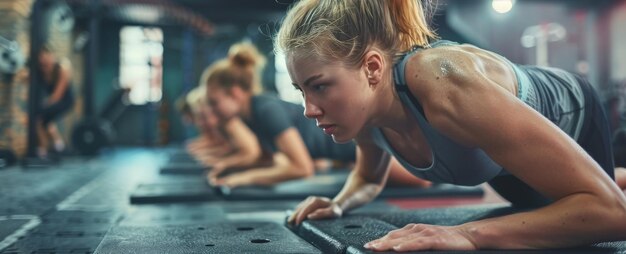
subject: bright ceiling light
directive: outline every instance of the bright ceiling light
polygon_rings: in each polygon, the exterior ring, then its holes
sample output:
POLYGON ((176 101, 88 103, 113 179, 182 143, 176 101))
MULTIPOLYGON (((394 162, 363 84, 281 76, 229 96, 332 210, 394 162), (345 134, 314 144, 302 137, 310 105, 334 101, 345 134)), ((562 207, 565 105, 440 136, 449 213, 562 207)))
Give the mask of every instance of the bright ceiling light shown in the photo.
POLYGON ((492 0, 492 7, 496 12, 501 13, 506 13, 510 11, 512 9, 514 2, 513 0, 492 0))

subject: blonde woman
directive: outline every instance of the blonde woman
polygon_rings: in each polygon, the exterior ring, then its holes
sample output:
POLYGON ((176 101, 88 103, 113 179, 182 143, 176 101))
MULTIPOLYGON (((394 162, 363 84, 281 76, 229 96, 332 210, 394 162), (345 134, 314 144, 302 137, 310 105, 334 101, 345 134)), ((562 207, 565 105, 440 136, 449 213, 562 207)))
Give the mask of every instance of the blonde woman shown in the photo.
POLYGON ((312 119, 339 143, 356 141, 358 149, 355 171, 348 180, 342 192, 332 200, 318 197, 309 198, 299 205, 289 221, 298 225, 305 219, 333 218, 372 200, 384 186, 392 155, 416 176, 436 182, 472 185, 488 182, 497 192, 517 206, 542 207, 532 211, 452 226, 412 224, 366 244, 366 248, 378 251, 509 249, 537 249, 571 247, 599 242, 626 239, 626 198, 613 180, 614 170, 606 117, 591 85, 580 76, 557 69, 519 66, 494 53, 474 46, 439 40, 427 24, 421 0, 301 0, 290 9, 276 37, 276 48, 285 54, 288 70, 295 87, 303 92, 306 116, 312 119))
MULTIPOLYGON (((353 162, 356 156, 355 143, 339 144, 334 143, 331 138, 316 126, 314 121, 306 119, 302 114, 304 109, 301 105, 285 102, 273 96, 260 94, 260 71, 264 65, 265 59, 252 44, 246 43, 233 45, 229 53, 229 57, 212 65, 207 72, 206 78, 207 96, 209 104, 225 124, 229 123, 232 119, 242 119, 255 135, 262 149, 261 153, 275 157, 279 155, 283 158, 268 166, 252 168, 248 170, 226 175, 224 175, 236 167, 222 163, 213 169, 209 176, 209 181, 214 184, 231 186, 254 185, 270 185, 288 180, 308 177, 315 173, 315 159, 329 159, 342 162, 353 162)), ((430 183, 414 177, 400 168, 393 174, 398 176, 398 184, 422 187, 429 186, 430 183)))

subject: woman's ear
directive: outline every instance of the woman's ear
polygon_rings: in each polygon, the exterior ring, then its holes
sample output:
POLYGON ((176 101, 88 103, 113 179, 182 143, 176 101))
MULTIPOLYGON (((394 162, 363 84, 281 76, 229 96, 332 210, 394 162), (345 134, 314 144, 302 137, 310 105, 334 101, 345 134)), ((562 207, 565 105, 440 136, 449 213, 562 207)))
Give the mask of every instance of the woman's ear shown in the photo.
POLYGON ((370 50, 364 55, 363 62, 363 68, 365 72, 366 77, 370 85, 374 85, 378 84, 382 80, 384 65, 385 63, 383 55, 379 52, 375 50, 370 50))

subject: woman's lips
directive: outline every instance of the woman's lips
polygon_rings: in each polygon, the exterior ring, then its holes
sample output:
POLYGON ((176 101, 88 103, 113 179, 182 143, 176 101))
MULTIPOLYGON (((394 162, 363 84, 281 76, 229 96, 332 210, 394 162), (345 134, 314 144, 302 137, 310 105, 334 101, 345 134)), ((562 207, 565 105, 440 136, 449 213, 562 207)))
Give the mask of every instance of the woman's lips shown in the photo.
POLYGON ((322 124, 317 126, 323 130, 325 134, 329 135, 333 135, 332 134, 336 128, 336 125, 328 124, 322 124))

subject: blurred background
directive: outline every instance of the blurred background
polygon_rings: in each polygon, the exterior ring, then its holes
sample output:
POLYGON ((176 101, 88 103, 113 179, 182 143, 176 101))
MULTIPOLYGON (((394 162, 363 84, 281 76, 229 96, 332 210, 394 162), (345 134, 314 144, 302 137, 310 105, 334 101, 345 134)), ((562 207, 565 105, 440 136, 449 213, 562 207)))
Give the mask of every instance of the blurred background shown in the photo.
MULTIPOLYGON (((73 67, 72 88, 76 96, 76 102, 70 113, 56 122, 71 154, 92 154, 108 147, 159 147, 180 144, 194 134, 186 131, 174 106, 176 99, 197 86, 202 71, 215 60, 225 56, 231 44, 242 41, 254 42, 268 59, 262 82, 266 91, 276 93, 285 100, 299 102, 300 96, 292 87, 281 56, 274 56, 271 37, 292 0, 63 0, 0 0, 0 149, 13 153, 19 159, 36 153, 33 143, 34 130, 28 131, 29 108, 36 108, 35 99, 43 93, 32 83, 37 73, 28 70, 34 65, 28 61, 31 50, 47 44, 56 55, 70 60, 73 67)), ((614 132, 626 124, 626 1, 614 0, 440 0, 431 2, 432 24, 442 38, 471 44, 494 51, 517 63, 558 67, 586 76, 602 95, 614 132)))

